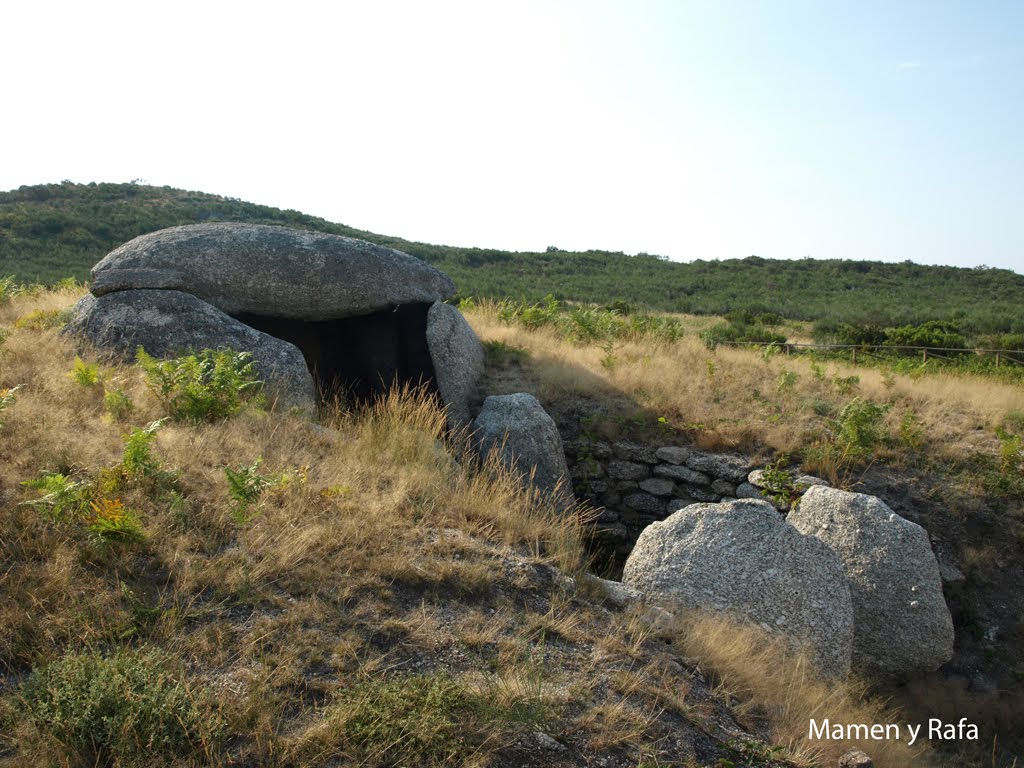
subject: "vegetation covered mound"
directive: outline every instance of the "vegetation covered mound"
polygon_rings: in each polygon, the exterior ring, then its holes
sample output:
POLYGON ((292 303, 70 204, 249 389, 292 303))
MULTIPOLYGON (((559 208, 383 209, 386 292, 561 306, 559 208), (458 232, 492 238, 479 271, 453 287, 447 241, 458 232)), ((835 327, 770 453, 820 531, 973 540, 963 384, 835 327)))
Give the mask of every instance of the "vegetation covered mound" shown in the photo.
MULTIPOLYGON (((638 612, 611 610, 585 575, 587 557, 578 518, 525 491, 495 464, 473 462, 432 401, 407 390, 349 412, 324 411, 320 424, 263 409, 244 358, 214 352, 183 358, 169 388, 164 367, 112 364, 56 335, 62 315, 81 289, 21 292, 0 305, 0 431, 0 542, 4 564, 0 596, 0 765, 109 766, 160 765, 591 765, 601 758, 622 765, 805 765, 835 758, 853 742, 808 741, 806 716, 816 712, 859 723, 894 717, 861 699, 862 690, 820 685, 795 658, 756 631, 697 617, 656 628, 638 612)), ((868 744, 878 765, 907 766, 920 758, 903 744, 868 744)))
POLYGON ((603 304, 621 301, 655 310, 712 314, 740 311, 776 313, 787 318, 888 327, 938 320, 956 321, 966 333, 1024 333, 1024 276, 1006 270, 981 267, 970 269, 902 263, 803 259, 788 261, 752 257, 717 261, 696 259, 688 263, 675 263, 659 256, 599 251, 571 252, 552 247, 536 254, 427 244, 366 232, 311 216, 208 194, 134 184, 63 184, 29 186, 0 194, 0 275, 15 274, 19 281, 52 283, 69 275, 84 281, 90 268, 110 250, 136 236, 171 226, 212 221, 235 221, 282 225, 357 237, 402 250, 435 266, 453 278, 462 296, 523 298, 536 303, 552 292, 555 298, 603 304))

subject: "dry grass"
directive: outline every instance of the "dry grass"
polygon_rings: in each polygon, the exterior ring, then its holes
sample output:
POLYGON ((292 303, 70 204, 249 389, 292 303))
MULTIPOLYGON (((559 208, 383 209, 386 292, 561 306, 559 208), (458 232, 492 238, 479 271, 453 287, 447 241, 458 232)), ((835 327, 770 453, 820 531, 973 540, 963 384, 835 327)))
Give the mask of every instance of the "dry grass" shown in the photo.
POLYGON ((901 727, 902 740, 827 741, 810 739, 809 724, 813 717, 819 724, 827 717, 832 723, 851 724, 900 723, 899 715, 866 698, 866 688, 853 681, 844 683, 824 682, 813 675, 807 657, 794 657, 787 644, 771 637, 758 628, 736 624, 721 616, 693 614, 680 621, 677 637, 683 652, 698 659, 716 676, 724 690, 742 699, 749 714, 768 719, 773 743, 784 747, 790 758, 803 765, 835 764, 839 757, 852 747, 860 748, 871 756, 877 768, 910 768, 917 765, 927 765, 928 753, 918 746, 908 747, 907 727, 901 727))
POLYGON ((602 401, 617 399, 622 409, 641 409, 649 422, 662 417, 706 448, 736 448, 795 454, 824 433, 826 417, 856 396, 891 406, 887 418, 890 433, 898 435, 900 423, 911 413, 928 447, 951 456, 975 449, 994 450, 994 431, 1010 413, 1024 409, 1024 393, 1016 386, 975 376, 933 375, 918 378, 839 363, 816 363, 803 357, 780 355, 766 357, 758 350, 721 347, 709 351, 698 339, 698 330, 708 319, 682 316, 687 335, 672 345, 632 341, 616 342, 610 358, 607 349, 596 345, 572 345, 550 326, 532 330, 502 323, 493 308, 482 304, 466 315, 480 338, 526 350, 525 373, 495 381, 497 386, 509 390, 532 385, 547 404, 578 395, 602 401))
MULTIPOLYGON (((103 362, 99 384, 85 387, 69 376, 77 350, 53 330, 12 326, 27 313, 65 309, 78 294, 69 291, 17 298, 0 306, 0 324, 13 329, 0 350, 0 389, 23 384, 0 426, 0 683, 9 693, 16 677, 78 649, 156 648, 180 660, 194 684, 211 692, 229 735, 223 754, 202 760, 209 764, 316 765, 333 759, 378 764, 392 759, 362 724, 369 709, 385 716, 408 679, 431 680, 462 702, 440 726, 455 739, 424 746, 438 763, 454 748, 465 762, 482 764, 537 730, 546 730, 591 756, 612 750, 624 761, 698 761, 684 749, 687 729, 713 734, 712 722, 726 722, 725 705, 704 693, 692 668, 665 663, 666 646, 638 616, 609 614, 564 577, 580 577, 587 563, 577 515, 519 487, 518 479, 494 463, 476 464, 465 449, 465 436, 446 433, 443 413, 418 392, 396 392, 366 410, 323 414, 322 423, 251 409, 230 420, 203 424, 170 423, 157 433, 152 448, 164 476, 122 483, 116 490, 142 520, 145 538, 138 544, 98 543, 73 522, 55 524, 24 503, 38 494, 21 484, 45 471, 60 471, 86 484, 120 462, 128 430, 165 416, 137 367, 103 362), (224 468, 250 466, 260 458, 259 472, 278 477, 241 520, 233 515, 224 468), (117 389, 135 405, 120 421, 105 406, 104 394, 117 389), (465 745, 450 723, 465 724, 465 745)), ((769 422, 729 420, 750 407, 750 386, 777 378, 786 362, 727 351, 711 354, 688 341, 660 350, 629 343, 616 347, 614 366, 601 365, 602 350, 571 347, 550 335, 506 328, 479 314, 470 318, 482 336, 529 348, 531 370, 551 397, 575 392, 609 398, 621 395, 676 420, 701 418, 707 441, 737 445, 769 422)), ((767 653, 744 634, 702 623, 687 635, 686 653, 711 666, 769 713, 777 742, 806 758, 814 749, 798 740, 798 719, 816 711, 835 720, 868 717, 854 702, 857 691, 822 696, 800 667, 767 653)), ((803 373, 792 404, 794 418, 767 431, 767 444, 782 451, 816 426, 798 415, 799 399, 826 385, 803 373)), ((39 763, 53 746, 26 742, 17 748, 0 738, 0 766, 39 763)), ((974 418, 996 418, 996 396, 974 418)), ((73 755, 56 755, 53 764, 73 763, 73 755)), ((866 374, 860 386, 874 392, 866 374)))

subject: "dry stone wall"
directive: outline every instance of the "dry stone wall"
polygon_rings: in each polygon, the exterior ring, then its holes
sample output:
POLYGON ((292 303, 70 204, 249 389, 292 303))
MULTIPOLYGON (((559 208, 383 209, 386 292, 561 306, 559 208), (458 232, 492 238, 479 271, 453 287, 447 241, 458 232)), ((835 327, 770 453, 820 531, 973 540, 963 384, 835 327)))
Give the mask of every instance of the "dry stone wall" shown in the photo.
MULTIPOLYGON (((695 503, 727 501, 741 498, 767 500, 783 512, 788 506, 769 497, 761 490, 764 474, 751 459, 734 455, 710 453, 672 444, 652 445, 629 440, 613 441, 581 439, 565 442, 565 450, 576 497, 601 511, 593 525, 597 536, 622 554, 628 554, 642 531, 653 522, 663 520, 675 511, 695 503)), ((797 487, 824 483, 818 478, 794 474, 797 487)))

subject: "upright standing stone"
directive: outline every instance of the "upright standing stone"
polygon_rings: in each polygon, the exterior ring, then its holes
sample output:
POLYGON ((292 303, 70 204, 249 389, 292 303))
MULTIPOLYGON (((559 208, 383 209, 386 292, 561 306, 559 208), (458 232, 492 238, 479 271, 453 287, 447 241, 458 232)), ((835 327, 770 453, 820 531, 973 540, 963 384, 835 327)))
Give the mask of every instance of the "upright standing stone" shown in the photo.
POLYGON ((787 521, 801 532, 820 539, 840 557, 850 585, 854 614, 853 666, 876 677, 902 679, 934 671, 953 656, 954 631, 951 617, 943 596, 940 571, 926 532, 918 525, 901 517, 877 497, 815 485, 807 490, 797 508, 788 514, 787 521))
POLYGON ((485 456, 497 450, 503 463, 518 472, 525 483, 532 482, 533 486, 545 493, 556 495, 564 501, 571 501, 572 488, 561 439, 555 423, 533 395, 525 393, 517 393, 509 395, 490 396, 485 399, 481 412, 473 423, 474 437, 481 455, 485 456))

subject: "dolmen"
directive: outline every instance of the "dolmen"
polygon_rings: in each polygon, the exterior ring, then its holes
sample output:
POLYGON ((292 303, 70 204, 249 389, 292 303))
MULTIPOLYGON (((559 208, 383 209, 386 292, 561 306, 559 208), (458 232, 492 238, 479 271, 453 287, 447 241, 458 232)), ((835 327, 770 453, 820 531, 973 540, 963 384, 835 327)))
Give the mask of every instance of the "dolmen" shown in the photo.
POLYGON ((238 223, 211 223, 174 227, 138 237, 108 253, 92 270, 90 293, 77 304, 65 332, 80 335, 97 347, 131 359, 139 346, 155 358, 224 347, 251 353, 269 395, 278 407, 315 411, 319 402, 335 397, 366 398, 397 384, 427 385, 447 407, 451 426, 470 423, 470 403, 483 371, 483 348, 459 310, 443 302, 456 293, 450 277, 406 253, 353 238, 275 226, 238 223))

